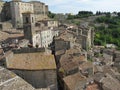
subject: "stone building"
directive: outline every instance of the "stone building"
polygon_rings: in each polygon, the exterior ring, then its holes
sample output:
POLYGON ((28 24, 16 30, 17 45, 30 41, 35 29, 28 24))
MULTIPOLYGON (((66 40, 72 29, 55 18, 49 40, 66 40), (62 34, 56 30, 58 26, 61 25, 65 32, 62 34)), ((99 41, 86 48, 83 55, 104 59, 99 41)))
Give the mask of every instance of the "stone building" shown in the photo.
POLYGON ((10 2, 11 11, 12 17, 12 25, 13 23, 14 27, 19 28, 23 27, 23 24, 22 13, 29 12, 34 13, 35 19, 36 22, 40 20, 43 20, 49 18, 47 16, 48 10, 48 6, 41 2, 37 1, 26 2, 19 0, 14 0, 10 2))
POLYGON ((23 19, 24 27, 23 25, 24 29, 24 33, 25 39, 28 39, 31 45, 32 44, 35 48, 36 46, 39 47, 48 47, 53 41, 53 39, 54 35, 58 35, 56 32, 56 30, 52 30, 54 29, 47 26, 49 25, 45 26, 44 23, 38 23, 35 27, 35 21, 34 14, 30 13, 23 13, 23 19), (54 32, 56 33, 53 33, 54 32))
POLYGON ((80 28, 79 26, 77 31, 76 29, 76 32, 78 36, 77 38, 79 43, 81 43, 82 48, 87 50, 91 48, 94 44, 94 29, 91 27, 80 26, 80 28))
POLYGON ((11 20, 11 15, 10 2, 7 2, 6 0, 6 2, 2 0, 0 0, 0 22, 2 22, 6 21, 11 20))
POLYGON ((4 12, 3 14, 3 9, 5 2, 1 0, 0 1, 0 21, 3 21, 3 16, 4 12))
POLYGON ((38 22, 41 23, 42 23, 47 27, 52 28, 50 27, 54 28, 58 27, 58 21, 54 20, 42 20, 38 22))
POLYGON ((49 18, 47 17, 48 11, 48 7, 49 6, 45 5, 46 4, 39 1, 32 1, 29 3, 33 4, 34 9, 35 19, 37 21, 45 19, 49 18))
POLYGON ((23 22, 22 13, 29 12, 34 13, 35 19, 35 21, 44 20, 44 19, 48 19, 48 15, 47 17, 48 11, 48 5, 44 5, 46 4, 39 1, 33 1, 27 2, 20 0, 13 0, 9 2, 5 2, 1 0, 0 3, 0 21, 6 21, 10 20, 13 22, 11 22, 13 25, 13 27, 18 28, 23 28, 23 22))
MULTIPOLYGON (((6 21, 11 21, 12 18, 11 13, 11 9, 10 2, 5 2, 2 10, 2 22, 6 21)), ((10 22, 10 23, 11 23, 12 22, 10 22)))
POLYGON ((34 11, 33 4, 26 2, 24 2, 20 0, 14 0, 10 2, 11 11, 12 17, 12 23, 14 27, 18 28, 22 28, 23 26, 23 22, 22 13, 29 12, 33 13, 34 11))
POLYGON ((48 47, 52 42, 53 41, 52 30, 48 29, 42 30, 39 29, 37 33, 33 35, 32 41, 33 39, 32 44, 34 47, 36 46, 41 47, 48 47))
POLYGON ((31 85, 21 78, 14 73, 0 66, 0 82, 1 80, 0 85, 0 90, 50 90, 50 88, 44 88, 36 89, 31 85))
POLYGON ((4 31, 5 30, 12 29, 12 24, 9 22, 0 22, 0 30, 4 31))
POLYGON ((84 90, 86 82, 87 82, 86 78, 79 73, 75 73, 77 74, 70 75, 66 77, 63 78, 64 84, 64 90, 84 90))
POLYGON ((57 82, 56 65, 55 60, 53 55, 49 54, 44 53, 46 52, 33 52, 29 50, 29 52, 24 53, 24 50, 22 54, 22 52, 16 53, 14 51, 14 55, 12 52, 9 56, 6 57, 6 64, 7 68, 11 70, 21 77, 34 87, 37 89, 44 88, 50 88, 50 90, 57 90, 57 82))
POLYGON ((24 26, 23 24, 24 32, 24 36, 26 40, 27 38, 32 45, 33 41, 32 39, 34 34, 35 34, 35 29, 34 31, 35 27, 34 23, 35 25, 34 14, 30 13, 23 13, 23 22, 24 26))
POLYGON ((26 82, 21 78, 17 76, 17 75, 12 72, 7 70, 7 69, 0 67, 0 82, 1 80, 0 85, 0 90, 27 90, 25 89, 30 90, 34 90, 34 89, 31 85, 26 82))
POLYGON ((64 39, 58 38, 60 39, 56 38, 55 38, 53 50, 54 55, 55 53, 56 58, 56 62, 59 63, 60 58, 64 53, 65 55, 65 51, 69 49, 70 49, 70 41, 65 41, 64 39))

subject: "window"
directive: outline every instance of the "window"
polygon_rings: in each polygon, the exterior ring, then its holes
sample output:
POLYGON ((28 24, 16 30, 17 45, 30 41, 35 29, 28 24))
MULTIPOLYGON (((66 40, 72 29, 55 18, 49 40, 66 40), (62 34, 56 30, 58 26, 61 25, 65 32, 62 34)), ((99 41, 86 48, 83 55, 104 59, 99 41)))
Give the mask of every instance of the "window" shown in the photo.
POLYGON ((29 23, 28 17, 26 17, 26 19, 25 23, 29 23))
POLYGON ((34 21, 33 16, 32 18, 32 24, 34 21))

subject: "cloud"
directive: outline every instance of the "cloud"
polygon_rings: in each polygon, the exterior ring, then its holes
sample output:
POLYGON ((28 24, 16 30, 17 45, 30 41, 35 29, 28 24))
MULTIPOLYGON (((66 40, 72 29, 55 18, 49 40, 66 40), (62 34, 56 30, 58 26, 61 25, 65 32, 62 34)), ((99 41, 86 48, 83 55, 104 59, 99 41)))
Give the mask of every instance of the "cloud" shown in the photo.
MULTIPOLYGON (((78 11, 85 10, 96 12, 97 11, 111 11, 109 12, 116 11, 120 11, 120 0, 36 0, 39 1, 46 3, 48 6, 49 4, 49 10, 53 12, 60 13, 77 13, 78 11)), ((25 0, 28 1, 30 0, 25 0)))
POLYGON ((101 11, 112 11, 110 12, 115 11, 120 11, 120 0, 42 0, 40 1, 44 2, 49 5, 49 7, 51 11, 59 13, 59 12, 62 13, 60 12, 66 13, 71 12, 76 13, 81 10, 87 10, 95 12, 100 10, 101 11))

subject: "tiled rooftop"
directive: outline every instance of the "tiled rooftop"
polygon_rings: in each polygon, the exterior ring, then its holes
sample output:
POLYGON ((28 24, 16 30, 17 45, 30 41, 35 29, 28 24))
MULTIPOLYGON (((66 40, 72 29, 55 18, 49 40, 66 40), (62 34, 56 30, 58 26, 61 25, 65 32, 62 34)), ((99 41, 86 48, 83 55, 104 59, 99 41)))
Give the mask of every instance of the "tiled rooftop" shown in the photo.
POLYGON ((12 72, 2 67, 0 67, 0 90, 51 90, 48 88, 44 88, 36 89, 34 88, 29 84, 21 78, 12 72))
POLYGON ((8 38, 8 34, 4 32, 0 31, 0 41, 4 40, 8 38))
POLYGON ((37 70, 52 69, 56 69, 56 65, 55 60, 53 55, 46 55, 39 53, 25 53, 21 54, 15 54, 12 56, 14 57, 9 60, 7 60, 7 68, 11 69, 15 69, 30 70, 37 70))
POLYGON ((78 49, 72 48, 73 49, 66 50, 66 54, 71 54, 78 53, 82 52, 78 49))
POLYGON ((23 34, 11 34, 10 33, 9 38, 17 38, 15 37, 19 38, 17 37, 23 37, 25 35, 23 34))
POLYGON ((77 64, 73 62, 69 62, 61 66, 65 71, 73 70, 74 69, 78 68, 77 64))
POLYGON ((103 87, 104 87, 110 90, 119 90, 120 89, 120 85, 118 80, 112 77, 110 76, 112 75, 106 74, 106 76, 101 79, 100 82, 102 83, 103 87))
POLYGON ((86 90, 100 90, 99 86, 97 84, 93 83, 93 84, 87 86, 86 90))
POLYGON ((73 61, 70 59, 70 55, 65 54, 61 56, 60 60, 60 64, 63 65, 68 62, 73 61))
POLYGON ((85 56, 81 55, 82 56, 77 56, 73 57, 72 61, 78 64, 79 66, 81 63, 82 62, 86 62, 86 60, 85 56))
POLYGON ((80 54, 80 51, 78 50, 68 49, 70 50, 67 50, 65 54, 61 56, 60 60, 60 64, 61 66, 66 72, 70 70, 77 69, 81 63, 82 64, 84 62, 86 62, 85 56, 80 54))
POLYGON ((77 90, 82 90, 84 86, 86 82, 85 76, 84 78, 80 73, 75 73, 77 74, 66 76, 68 77, 63 78, 63 79, 65 83, 69 89, 70 90, 75 90, 75 88, 79 88, 77 90), (81 88, 82 88, 82 89, 81 89, 81 88))
POLYGON ((68 62, 72 62, 70 61, 74 62, 79 65, 80 62, 82 62, 86 61, 86 59, 84 55, 81 55, 79 50, 74 50, 76 49, 72 50, 74 49, 70 49, 68 50, 67 50, 65 54, 61 56, 60 63, 61 65, 67 63, 68 62))
POLYGON ((0 49, 0 54, 4 53, 3 52, 3 49, 0 49))
POLYGON ((22 79, 21 78, 17 76, 13 73, 1 67, 0 68, 0 90, 34 90, 34 88, 22 79))
POLYGON ((70 33, 67 31, 66 31, 63 33, 58 37, 55 38, 58 39, 63 39, 65 41, 75 41, 74 35, 70 33))
POLYGON ((16 31, 12 30, 14 31, 0 31, 0 41, 5 40, 8 38, 14 38, 19 37, 23 37, 25 35, 23 33, 16 31))
POLYGON ((85 62, 79 66, 80 69, 84 69, 93 68, 93 64, 90 62, 85 62))

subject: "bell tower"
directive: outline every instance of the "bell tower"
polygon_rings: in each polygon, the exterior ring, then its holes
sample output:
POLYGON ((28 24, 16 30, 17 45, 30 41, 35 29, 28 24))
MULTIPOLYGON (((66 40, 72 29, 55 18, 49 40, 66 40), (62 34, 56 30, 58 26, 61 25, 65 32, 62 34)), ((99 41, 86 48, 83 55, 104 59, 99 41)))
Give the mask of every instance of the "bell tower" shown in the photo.
POLYGON ((27 38, 32 45, 33 41, 32 43, 33 34, 35 33, 34 27, 35 29, 35 21, 34 14, 29 12, 21 14, 23 15, 23 22, 24 36, 26 40, 27 38))

